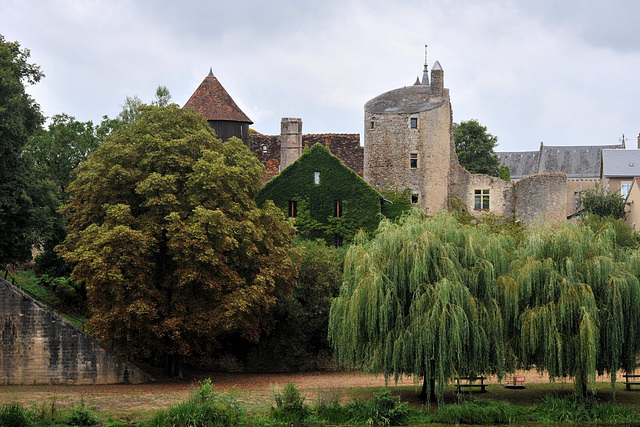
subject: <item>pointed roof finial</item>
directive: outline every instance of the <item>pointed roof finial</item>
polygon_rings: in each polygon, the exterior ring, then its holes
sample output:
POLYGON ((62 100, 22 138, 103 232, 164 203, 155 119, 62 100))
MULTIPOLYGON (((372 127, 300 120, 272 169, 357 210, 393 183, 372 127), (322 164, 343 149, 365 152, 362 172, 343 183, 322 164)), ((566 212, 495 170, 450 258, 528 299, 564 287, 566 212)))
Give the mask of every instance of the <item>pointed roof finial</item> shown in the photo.
POLYGON ((212 71, 212 67, 210 67, 210 69, 209 73, 207 77, 214 77, 214 75, 212 71))
POLYGON ((422 85, 422 84, 419 79, 419 77, 416 77, 416 82, 415 80, 414 86, 422 85))
POLYGON ((427 50, 428 46, 429 45, 425 44, 425 59, 423 73, 422 81, 422 85, 430 86, 429 85, 428 67, 427 62, 427 50))

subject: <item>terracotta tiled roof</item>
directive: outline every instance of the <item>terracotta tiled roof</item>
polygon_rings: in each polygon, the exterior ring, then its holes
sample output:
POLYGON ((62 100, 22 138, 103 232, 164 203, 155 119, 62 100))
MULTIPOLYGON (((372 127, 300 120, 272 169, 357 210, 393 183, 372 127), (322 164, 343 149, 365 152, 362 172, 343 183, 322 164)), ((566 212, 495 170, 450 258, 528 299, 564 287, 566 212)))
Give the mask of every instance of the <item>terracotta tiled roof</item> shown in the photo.
POLYGON ((245 122, 251 124, 253 123, 242 111, 236 104, 211 71, 186 103, 183 108, 190 108, 204 115, 207 120, 212 121, 228 121, 245 122))

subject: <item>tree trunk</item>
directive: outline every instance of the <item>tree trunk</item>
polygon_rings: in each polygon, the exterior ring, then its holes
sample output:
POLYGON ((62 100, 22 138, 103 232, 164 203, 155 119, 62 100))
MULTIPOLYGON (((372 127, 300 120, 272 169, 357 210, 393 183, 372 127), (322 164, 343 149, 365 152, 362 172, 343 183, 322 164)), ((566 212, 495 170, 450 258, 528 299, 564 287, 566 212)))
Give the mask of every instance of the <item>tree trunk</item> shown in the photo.
POLYGON ((180 355, 166 355, 165 373, 172 378, 178 378, 183 379, 182 364, 182 359, 180 355))
POLYGON ((435 392, 435 379, 433 378, 428 379, 424 376, 422 388, 421 392, 418 397, 423 401, 427 401, 427 397, 428 397, 430 402, 433 402, 437 401, 436 395, 435 392), (430 389, 429 396, 427 396, 427 381, 430 381, 430 389))

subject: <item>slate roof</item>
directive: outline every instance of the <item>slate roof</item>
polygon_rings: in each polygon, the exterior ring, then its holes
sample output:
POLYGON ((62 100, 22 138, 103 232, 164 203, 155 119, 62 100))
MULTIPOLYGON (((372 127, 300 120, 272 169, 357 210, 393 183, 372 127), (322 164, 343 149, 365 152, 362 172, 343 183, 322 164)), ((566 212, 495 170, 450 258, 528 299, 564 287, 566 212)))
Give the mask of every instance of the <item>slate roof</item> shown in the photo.
POLYGON ((242 122, 251 124, 253 123, 236 104, 212 72, 207 76, 190 98, 185 104, 183 108, 190 108, 202 114, 209 121, 227 121, 242 122))
POLYGON ((520 179, 538 173, 564 172, 568 178, 599 178, 602 161, 602 153, 604 149, 618 150, 625 147, 621 145, 583 146, 545 146, 541 144, 540 150, 536 152, 496 152, 501 164, 509 167, 512 179, 520 179))
POLYGON ((602 151, 602 175, 608 177, 636 177, 640 176, 640 150, 618 150, 606 149, 602 151))
POLYGON ((384 93, 372 99, 365 104, 365 111, 377 114, 391 114, 414 113, 425 111, 441 106, 445 101, 436 103, 430 102, 429 99, 431 88, 425 85, 415 85, 392 90, 384 93))

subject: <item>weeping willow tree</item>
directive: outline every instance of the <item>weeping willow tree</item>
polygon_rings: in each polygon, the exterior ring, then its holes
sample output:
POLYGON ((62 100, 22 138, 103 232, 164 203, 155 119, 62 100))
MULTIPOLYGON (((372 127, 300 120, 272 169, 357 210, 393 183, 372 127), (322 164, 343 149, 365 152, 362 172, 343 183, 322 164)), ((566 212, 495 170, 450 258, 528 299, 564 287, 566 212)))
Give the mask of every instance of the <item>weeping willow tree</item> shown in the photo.
POLYGON ((505 235, 491 235, 486 228, 461 226, 451 215, 444 213, 429 220, 416 210, 396 223, 382 221, 375 237, 369 240, 363 235, 358 236, 346 255, 343 283, 339 296, 334 299, 330 312, 329 336, 339 363, 373 373, 381 373, 388 379, 407 374, 423 379, 422 396, 442 400, 445 384, 456 376, 474 376, 491 373, 501 374, 512 365, 511 352, 505 348, 505 317, 512 322, 517 314, 517 287, 499 278, 508 272, 510 255, 515 249, 514 241, 505 235))
POLYGON ((609 373, 613 387, 618 369, 633 370, 640 345, 640 319, 637 315, 640 309, 640 252, 620 249, 615 243, 615 231, 611 228, 605 228, 595 233, 589 228, 567 224, 559 228, 540 230, 530 233, 515 255, 510 280, 518 287, 519 321, 515 323, 517 330, 510 331, 521 365, 526 368, 534 366, 539 370, 546 370, 552 380, 573 376, 575 391, 583 395, 587 393, 589 386, 595 391, 595 373, 609 373))

